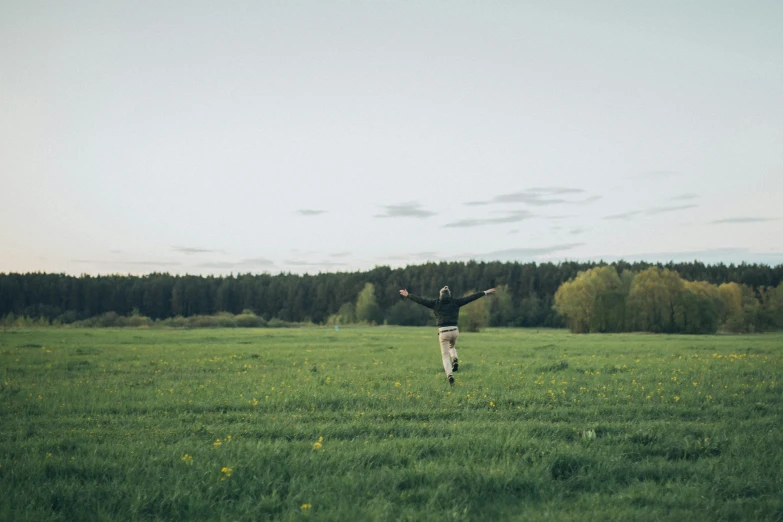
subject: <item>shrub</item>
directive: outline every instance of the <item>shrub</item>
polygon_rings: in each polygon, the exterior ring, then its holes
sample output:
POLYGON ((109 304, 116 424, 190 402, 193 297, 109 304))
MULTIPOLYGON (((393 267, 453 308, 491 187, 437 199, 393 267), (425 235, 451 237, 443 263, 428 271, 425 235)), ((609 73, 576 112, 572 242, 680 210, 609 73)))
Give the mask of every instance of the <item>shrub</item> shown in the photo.
POLYGON ((257 316, 252 311, 246 310, 241 314, 236 316, 235 321, 237 327, 254 328, 261 327, 265 327, 267 324, 263 317, 257 316))
POLYGON ((267 326, 271 328, 278 328, 287 327, 291 326, 291 324, 276 317, 274 317, 268 321, 267 326))
POLYGON ((188 318, 188 328, 204 328, 227 327, 232 327, 236 326, 233 317, 229 314, 222 313, 217 315, 196 315, 188 318), (226 317, 227 314, 230 317, 226 317))
POLYGON ((184 328, 188 326, 188 319, 178 314, 177 316, 160 321, 160 325, 162 326, 176 328, 184 328))
POLYGON ((118 321, 118 326, 129 327, 149 327, 154 325, 154 321, 148 317, 140 315, 133 315, 126 318, 121 317, 118 321))

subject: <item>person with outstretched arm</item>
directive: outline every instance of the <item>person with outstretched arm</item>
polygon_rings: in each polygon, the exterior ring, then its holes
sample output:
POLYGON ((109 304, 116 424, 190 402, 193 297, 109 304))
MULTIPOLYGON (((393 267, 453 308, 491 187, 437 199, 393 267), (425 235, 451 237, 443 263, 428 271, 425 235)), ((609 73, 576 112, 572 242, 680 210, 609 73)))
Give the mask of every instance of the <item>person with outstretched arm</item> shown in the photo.
POLYGON ((433 310, 439 332, 439 341, 441 348, 443 366, 450 384, 454 383, 453 372, 458 372, 458 357, 456 349, 456 342, 459 336, 458 324, 459 308, 486 295, 494 293, 494 288, 459 298, 453 298, 447 285, 440 290, 439 299, 429 299, 420 297, 410 293, 405 288, 399 291, 402 296, 433 310))

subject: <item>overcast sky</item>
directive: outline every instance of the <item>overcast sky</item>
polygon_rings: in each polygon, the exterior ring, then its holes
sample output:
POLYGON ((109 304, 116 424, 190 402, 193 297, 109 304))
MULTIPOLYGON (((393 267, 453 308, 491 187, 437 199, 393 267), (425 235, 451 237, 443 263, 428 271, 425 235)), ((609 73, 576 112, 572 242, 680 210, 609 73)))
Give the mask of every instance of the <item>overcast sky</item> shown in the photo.
POLYGON ((3 0, 0 13, 0 271, 88 273, 212 273, 345 271, 446 260, 558 261, 567 260, 687 260, 783 264, 783 1, 562 1, 246 1, 208 2, 3 0))

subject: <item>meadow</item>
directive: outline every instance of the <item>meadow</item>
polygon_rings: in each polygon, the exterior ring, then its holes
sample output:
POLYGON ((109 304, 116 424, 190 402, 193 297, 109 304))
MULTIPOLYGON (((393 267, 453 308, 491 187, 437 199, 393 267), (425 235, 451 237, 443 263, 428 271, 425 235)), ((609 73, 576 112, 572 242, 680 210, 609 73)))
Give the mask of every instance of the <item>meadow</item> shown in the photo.
POLYGON ((492 329, 459 337, 460 367, 454 387, 445 380, 434 328, 359 327, 347 328, 170 330, 134 329, 9 329, 0 336, 0 520, 607 520, 783 520, 783 396, 781 392, 783 334, 683 336, 639 334, 576 335, 560 330, 492 329))

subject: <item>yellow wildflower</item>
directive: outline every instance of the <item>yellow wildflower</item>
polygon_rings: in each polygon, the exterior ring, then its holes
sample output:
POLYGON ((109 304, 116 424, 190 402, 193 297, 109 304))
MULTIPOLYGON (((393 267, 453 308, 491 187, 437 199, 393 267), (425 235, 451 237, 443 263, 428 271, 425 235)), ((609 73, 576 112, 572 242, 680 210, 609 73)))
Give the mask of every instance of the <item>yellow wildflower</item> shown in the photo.
POLYGON ((193 457, 187 454, 184 454, 181 460, 186 463, 191 463, 193 459, 193 457))
POLYGON ((300 506, 301 510, 307 510, 311 509, 312 505, 308 503, 304 504, 303 504, 300 506))
POLYGON ((223 444, 222 443, 220 439, 216 439, 216 440, 213 444, 214 447, 219 447, 223 444))

